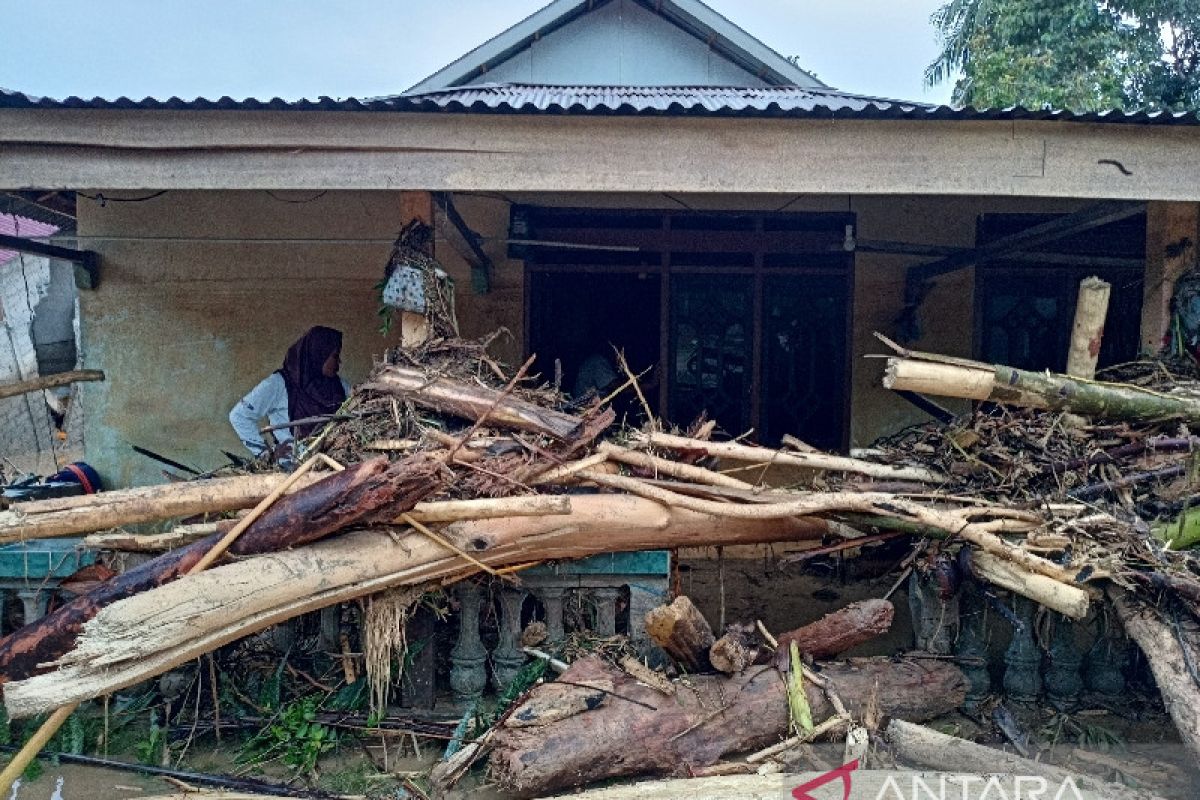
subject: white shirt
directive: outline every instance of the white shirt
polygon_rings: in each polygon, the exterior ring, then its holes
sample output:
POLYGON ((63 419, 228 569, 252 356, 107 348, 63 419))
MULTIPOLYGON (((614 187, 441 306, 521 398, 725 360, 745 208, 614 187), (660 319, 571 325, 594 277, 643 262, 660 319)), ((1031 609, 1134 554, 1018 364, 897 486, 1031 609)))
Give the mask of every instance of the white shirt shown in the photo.
MULTIPOLYGON (((259 421, 265 416, 271 426, 286 424, 289 420, 288 407, 288 393, 285 380, 280 373, 274 371, 239 401, 229 413, 229 421, 242 442, 253 455, 260 456, 268 449, 259 428, 259 421)), ((293 431, 287 427, 272 432, 278 443, 289 441, 293 438, 293 431)), ((342 378, 342 383, 346 396, 350 395, 350 384, 342 378)))

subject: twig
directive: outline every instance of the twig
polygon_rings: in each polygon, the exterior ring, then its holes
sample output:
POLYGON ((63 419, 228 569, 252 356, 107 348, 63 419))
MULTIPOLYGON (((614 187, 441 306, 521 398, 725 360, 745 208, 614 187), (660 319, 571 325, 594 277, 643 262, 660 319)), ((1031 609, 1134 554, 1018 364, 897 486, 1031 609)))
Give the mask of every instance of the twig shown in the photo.
POLYGON ((531 647, 523 647, 522 651, 529 655, 547 662, 549 666, 557 672, 561 674, 565 672, 569 669, 569 665, 566 663, 541 650, 531 647))
POLYGON ((475 566, 491 575, 511 582, 515 580, 512 576, 502 574, 492 567, 480 561, 456 546, 445 538, 436 533, 407 513, 399 516, 404 522, 433 541, 439 544, 475 566))
POLYGON ((748 763, 758 763, 819 736, 841 725, 849 724, 851 718, 839 714, 835 714, 809 731, 791 737, 771 746, 747 756, 745 760, 748 763))
POLYGON ((587 689, 600 692, 607 695, 626 701, 653 711, 658 711, 657 707, 641 701, 612 691, 601 687, 569 681, 565 681, 560 678, 555 680, 555 683, 587 689))

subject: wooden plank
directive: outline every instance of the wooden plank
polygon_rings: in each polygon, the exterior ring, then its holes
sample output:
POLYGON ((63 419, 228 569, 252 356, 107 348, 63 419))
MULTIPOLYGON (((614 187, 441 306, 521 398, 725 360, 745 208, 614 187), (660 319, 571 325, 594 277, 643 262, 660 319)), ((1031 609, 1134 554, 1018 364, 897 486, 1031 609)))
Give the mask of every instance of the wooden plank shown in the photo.
POLYGON ((1200 205, 1194 202, 1180 203, 1152 202, 1147 205, 1146 266, 1141 323, 1141 348, 1143 352, 1155 353, 1161 348, 1170 323, 1170 303, 1178 277, 1197 264, 1197 248, 1200 244, 1200 205))
POLYGON ((52 111, 0 109, 0 189, 30 186, 143 190, 164 189, 348 189, 463 191, 695 192, 832 193, 991 195, 1200 201, 1200 128, 1050 122, 733 119, 430 114, 377 114, 256 112, 52 111), (820 170, 796 167, 820 163, 820 170))

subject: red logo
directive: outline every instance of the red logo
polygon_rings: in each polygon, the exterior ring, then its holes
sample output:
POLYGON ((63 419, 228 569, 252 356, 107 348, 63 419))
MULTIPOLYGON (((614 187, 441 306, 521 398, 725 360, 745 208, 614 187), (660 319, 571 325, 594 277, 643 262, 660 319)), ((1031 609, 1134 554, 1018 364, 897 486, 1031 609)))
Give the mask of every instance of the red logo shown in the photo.
POLYGON ((791 794, 794 800, 818 800, 808 793, 808 792, 835 780, 841 777, 843 790, 843 800, 849 800, 851 788, 851 773, 858 768, 860 762, 856 759, 850 762, 823 774, 793 789, 791 794))

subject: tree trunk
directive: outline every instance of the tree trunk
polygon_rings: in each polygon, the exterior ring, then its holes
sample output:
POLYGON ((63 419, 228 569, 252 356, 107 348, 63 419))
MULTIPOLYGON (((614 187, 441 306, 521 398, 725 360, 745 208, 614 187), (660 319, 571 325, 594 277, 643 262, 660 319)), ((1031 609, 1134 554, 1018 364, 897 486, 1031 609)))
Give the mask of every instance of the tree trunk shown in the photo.
POLYGON ((474 386, 442 377, 430 377, 420 370, 391 365, 378 373, 368 388, 395 394, 436 412, 476 421, 486 414, 489 421, 507 428, 548 435, 560 440, 571 440, 583 420, 577 417, 559 412, 510 396, 502 397, 499 391, 479 386, 474 386))
POLYGON ((778 636, 780 654, 786 653, 791 642, 795 641, 801 653, 810 655, 817 659, 830 658, 885 633, 890 629, 894 615, 894 609, 890 601, 879 599, 870 599, 852 603, 843 608, 825 615, 821 619, 797 629, 778 636))
POLYGON ((884 388, 976 400, 984 400, 1026 407, 1068 412, 1101 420, 1137 423, 1156 423, 1176 419, 1192 424, 1200 423, 1200 401, 1179 396, 1168 395, 1135 386, 1077 379, 1061 374, 1025 371, 1002 365, 993 365, 902 349, 901 356, 888 358, 883 382, 884 388))
MULTIPOLYGON (((254 507, 285 479, 287 475, 273 473, 170 484, 16 504, 10 512, 0 514, 0 543, 29 539, 69 536, 122 526, 152 522, 204 513, 218 513, 254 507)), ((316 475, 305 475, 299 486, 310 485, 321 478, 316 475)))
POLYGON ((1110 284, 1092 275, 1080 282, 1067 360, 1066 371, 1068 375, 1090 380, 1094 378, 1103 335, 1111 288, 1110 284))
POLYGON ((635 434, 635 440, 657 447, 767 465, 782 465, 818 470, 850 472, 888 480, 909 480, 927 483, 940 483, 946 479, 934 471, 922 468, 875 463, 858 459, 817 452, 782 451, 730 442, 711 442, 663 433, 635 434))
MULTIPOLYGON (((1160 618, 1154 609, 1137 604, 1120 590, 1110 587, 1108 594, 1128 635, 1140 648, 1149 664, 1166 707, 1182 740, 1194 757, 1200 759, 1200 690, 1191 676, 1188 659, 1174 630, 1160 618)), ((1189 641, 1187 646, 1192 648, 1191 659, 1193 663, 1200 658, 1199 654, 1189 641)))
MULTIPOLYGON (((609 690, 600 691, 554 681, 535 688, 494 733, 489 775, 507 790, 528 797, 622 776, 686 774, 689 769, 711 764, 726 754, 762 748, 785 735, 789 724, 786 685, 779 673, 770 666, 738 676, 691 676, 673 697, 665 697, 593 656, 575 663, 559 680, 609 690)), ((967 680, 955 666, 942 662, 921 662, 886 659, 861 659, 824 665, 821 673, 854 713, 875 694, 885 715, 922 721, 950 711, 964 700, 967 680)), ((821 689, 809 683, 806 694, 815 719, 823 720, 833 712, 821 689)))
POLYGON ((0 384, 0 399, 6 398, 57 387, 69 385, 75 382, 94 381, 101 381, 105 379, 105 374, 99 370, 77 370, 49 375, 23 381, 0 384))
POLYGON ((707 671, 711 666, 709 662, 709 650, 715 639, 711 626, 687 596, 681 595, 670 604, 651 609, 645 616, 645 629, 650 638, 670 656, 691 672, 707 671))
MULTIPOLYGON (((312 542, 357 521, 370 518, 384 511, 389 519, 439 487, 438 464, 427 460, 401 462, 391 467, 383 457, 355 466, 278 500, 229 547, 230 554, 244 556, 280 550, 312 542)), ((27 677, 71 650, 84 623, 113 602, 164 585, 187 573, 223 535, 218 533, 135 567, 0 640, 0 684, 27 677)))
MULTIPOLYGON (((398 586, 413 586, 436 580, 458 580, 475 573, 477 568, 414 530, 405 532, 398 543, 382 531, 359 531, 305 547, 237 561, 119 601, 101 611, 88 625, 56 671, 5 685, 4 700, 11 716, 28 716, 73 700, 89 699, 143 681, 234 640, 309 611, 398 586)), ((440 533, 457 547, 490 566, 584 557, 598 553, 717 544, 747 544, 780 541, 818 543, 826 531, 825 522, 816 519, 736 520, 665 507, 651 501, 623 495, 582 495, 571 497, 572 511, 569 515, 470 521, 448 525, 440 533)))
POLYGON ((901 759, 929 768, 982 775, 1005 774, 1045 778, 1050 788, 1045 793, 1047 797, 1076 797, 1070 789, 1060 790, 1064 783, 1070 779, 1079 788, 1093 793, 1104 800, 1163 800, 1152 793, 1102 781, 1079 773, 974 743, 899 719, 893 719, 886 728, 886 738, 901 759))

